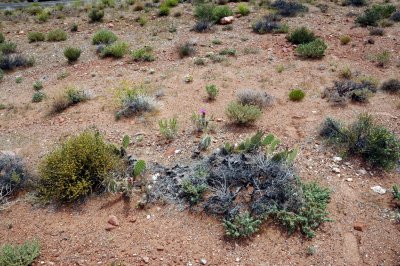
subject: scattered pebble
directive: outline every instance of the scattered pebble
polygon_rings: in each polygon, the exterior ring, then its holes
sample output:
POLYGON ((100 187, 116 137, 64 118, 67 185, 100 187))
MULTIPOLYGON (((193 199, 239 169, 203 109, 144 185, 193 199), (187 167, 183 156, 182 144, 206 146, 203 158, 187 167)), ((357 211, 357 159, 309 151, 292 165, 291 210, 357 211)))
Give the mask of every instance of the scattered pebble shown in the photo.
POLYGON ((375 187, 371 187, 371 188, 374 192, 382 195, 386 193, 386 189, 382 188, 384 187, 378 186, 373 186, 375 187))
POLYGON ((201 265, 206 265, 207 264, 207 260, 203 258, 201 258, 200 261, 201 265))

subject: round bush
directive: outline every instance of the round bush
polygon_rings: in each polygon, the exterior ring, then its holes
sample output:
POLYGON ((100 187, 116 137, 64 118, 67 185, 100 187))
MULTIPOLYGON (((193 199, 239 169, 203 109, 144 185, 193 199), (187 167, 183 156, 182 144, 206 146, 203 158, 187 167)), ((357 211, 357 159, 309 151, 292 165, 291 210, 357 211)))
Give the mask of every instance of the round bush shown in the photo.
POLYGON ((293 101, 300 101, 305 97, 305 93, 300 89, 296 89, 292 90, 289 94, 289 99, 293 101))
POLYGON ((44 158, 39 167, 40 178, 38 187, 40 196, 46 200, 52 200, 62 202, 72 202, 83 198, 87 196, 92 192, 103 192, 105 188, 103 182, 108 175, 119 174, 122 166, 123 165, 117 149, 114 145, 106 143, 98 132, 94 131, 85 131, 79 135, 70 138, 44 158))
POLYGON ((103 44, 110 44, 114 42, 118 39, 116 35, 112 32, 108 30, 103 29, 98 31, 94 34, 92 41, 92 44, 96 45, 103 44))
POLYGON ((235 102, 231 102, 228 106, 226 110, 226 114, 230 120, 237 124, 241 125, 245 125, 254 123, 261 115, 261 110, 258 106, 252 105, 245 105, 235 102))
POLYGON ((296 44, 302 44, 311 42, 315 40, 316 38, 313 32, 305 27, 302 27, 295 29, 287 38, 291 43, 296 44))
POLYGON ((73 62, 77 61, 81 54, 81 49, 72 47, 68 47, 64 49, 64 55, 70 63, 73 62))
POLYGON ((103 10, 99 10, 95 8, 93 8, 93 10, 92 8, 88 14, 90 21, 90 22, 94 23, 92 22, 98 22, 102 21, 102 20, 104 16, 104 12, 103 10))
POLYGON ((400 92, 400 81, 396 79, 391 79, 387 81, 386 81, 381 85, 381 89, 385 91, 394 93, 399 92, 400 92))

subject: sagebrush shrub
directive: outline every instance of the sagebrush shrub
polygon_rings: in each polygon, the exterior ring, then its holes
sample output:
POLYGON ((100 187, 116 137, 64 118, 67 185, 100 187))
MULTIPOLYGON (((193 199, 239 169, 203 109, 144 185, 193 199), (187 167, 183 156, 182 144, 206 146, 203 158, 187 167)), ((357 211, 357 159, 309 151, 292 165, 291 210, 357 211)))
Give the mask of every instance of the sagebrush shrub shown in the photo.
POLYGON ((71 137, 63 143, 44 158, 39 167, 40 178, 38 187, 39 195, 44 199, 49 201, 51 200, 66 203, 73 202, 84 198, 93 192, 104 192, 103 180, 108 176, 118 174, 122 166, 122 162, 118 150, 115 146, 104 141, 99 132, 93 131, 86 131, 78 135, 71 137))
POLYGON ((303 90, 299 89, 294 89, 290 91, 289 95, 289 99, 292 101, 301 101, 305 96, 305 94, 303 90))
POLYGON ((88 14, 89 20, 91 23, 98 22, 102 21, 104 16, 104 10, 101 10, 96 8, 92 8, 89 12, 88 14))
POLYGON ((55 29, 57 30, 53 30, 47 33, 47 41, 50 42, 55 42, 64 41, 66 40, 68 36, 66 32, 60 29, 55 29))
POLYGON ((37 103, 43 101, 44 97, 45 99, 45 94, 42 92, 38 91, 34 93, 32 97, 32 101, 33 103, 37 103))
POLYGON ((170 7, 164 4, 160 5, 158 13, 159 16, 168 16, 170 13, 170 7))
POLYGON ((296 52, 298 56, 305 58, 322 58, 324 55, 326 48, 327 50, 327 46, 325 43, 322 39, 317 39, 313 41, 305 44, 301 44, 296 48, 296 52))
POLYGON ((209 30, 212 26, 213 24, 211 22, 207 21, 199 21, 194 25, 193 30, 197 32, 205 32, 209 30))
POLYGON ((0 55, 3 54, 5 55, 13 53, 16 51, 17 44, 12 42, 2 42, 4 43, 0 43, 0 55))
POLYGON ((129 45, 125 42, 116 42, 112 44, 107 46, 101 51, 100 56, 103 57, 107 57, 122 58, 126 53, 127 55, 128 51, 129 45))
POLYGON ((64 55, 70 63, 74 62, 78 60, 81 54, 81 49, 72 47, 66 47, 64 50, 64 55))
POLYGON ((327 139, 329 143, 336 145, 340 152, 346 155, 351 156, 356 155, 361 157, 375 167, 390 170, 396 167, 400 158, 400 139, 393 133, 384 127, 376 124, 372 117, 367 114, 361 114, 354 122, 346 127, 341 122, 331 119, 327 119, 322 126, 320 133, 321 136, 327 139))
POLYGON ((236 124, 241 125, 245 125, 254 123, 261 115, 261 110, 258 106, 252 105, 244 105, 240 103, 235 102, 231 102, 226 109, 225 112, 227 116, 230 120, 236 124))
POLYGON ((73 32, 77 32, 78 30, 78 24, 74 23, 73 23, 70 28, 70 31, 73 32))
POLYGON ((238 99, 238 102, 242 104, 243 105, 255 105, 259 107, 259 108, 263 108, 272 105, 274 101, 274 97, 266 92, 258 91, 260 90, 250 89, 242 89, 238 91, 236 95, 238 99))
POLYGON ((144 46, 144 47, 139 49, 132 52, 132 57, 134 61, 141 61, 150 62, 155 60, 157 58, 153 55, 153 51, 152 47, 148 46, 144 46))
POLYGON ((393 93, 400 92, 400 81, 397 79, 390 79, 381 84, 381 88, 382 90, 393 93))
POLYGON ((59 113, 63 111, 69 107, 78 103, 87 101, 89 99, 89 95, 84 91, 83 90, 79 90, 73 87, 67 87, 62 94, 57 95, 53 101, 51 113, 59 113))
POLYGON ((45 41, 45 34, 41 32, 29 32, 28 35, 28 39, 30 43, 35 42, 40 42, 45 41))
POLYGON ((22 188, 25 182, 29 178, 21 158, 14 154, 0 153, 0 204, 7 200, 7 198, 11 196, 20 189, 22 188))
POLYGON ((109 45, 116 41, 118 39, 116 35, 111 31, 105 29, 101 29, 95 33, 92 39, 92 44, 96 45, 103 44, 109 45))
POLYGON ((214 6, 209 4, 200 4, 202 5, 197 5, 194 10, 194 15, 198 20, 199 21, 208 22, 212 22, 214 21, 213 16, 213 12, 214 6))
POLYGON ((217 96, 219 91, 216 85, 214 84, 208 84, 210 85, 206 85, 206 90, 208 97, 209 100, 215 100, 217 96))
POLYGON ((237 5, 236 13, 237 13, 243 16, 246 16, 250 14, 250 9, 247 4, 243 3, 241 3, 237 5))
POLYGON ((381 52, 377 54, 376 54, 374 59, 379 67, 384 67, 388 65, 390 61, 391 53, 387 50, 385 50, 381 52))
POLYGON ((33 66, 35 62, 34 58, 32 57, 27 58, 24 55, 18 54, 14 55, 8 55, 0 56, 0 69, 5 70, 12 70, 18 67, 26 67, 33 66))
POLYGON ((193 44, 189 42, 187 42, 183 44, 178 46, 178 52, 180 57, 182 58, 194 55, 196 51, 196 50, 193 44))
POLYGON ((299 27, 301 28, 296 28, 293 32, 288 35, 287 38, 291 43, 296 44, 303 44, 311 42, 315 40, 316 38, 315 34, 310 30, 305 27, 299 27))
POLYGON ((400 22, 400 10, 395 12, 394 12, 390 18, 392 20, 396 22, 400 22))
POLYGON ((372 27, 369 31, 370 35, 375 36, 383 36, 384 34, 385 33, 383 28, 376 27, 372 27))
POLYGON ((39 257, 41 248, 38 241, 34 240, 35 241, 26 241, 20 245, 14 245, 6 244, 1 247, 0 252, 0 265, 9 266, 18 266, 33 265, 37 257, 39 257))
POLYGON ((273 15, 266 15, 268 16, 264 16, 261 20, 259 20, 254 23, 253 22, 252 28, 254 32, 259 34, 274 33, 284 33, 288 32, 288 28, 287 24, 284 24, 280 23, 281 19, 279 16, 273 15))
POLYGON ((49 17, 50 19, 50 13, 48 11, 44 10, 43 11, 37 14, 36 13, 36 17, 37 21, 41 22, 45 22, 48 21, 49 17))
POLYGON ((282 16, 289 17, 293 17, 302 12, 308 11, 307 10, 307 8, 303 5, 302 4, 295 1, 277 0, 270 5, 272 8, 276 9, 278 14, 282 16))
POLYGON ((231 16, 233 15, 233 11, 227 6, 215 6, 212 11, 212 15, 213 19, 214 22, 218 22, 224 17, 231 16))
POLYGON ((389 18, 396 10, 396 7, 393 5, 389 5, 379 4, 381 5, 376 5, 372 6, 372 8, 365 10, 365 12, 361 15, 356 18, 356 23, 357 23, 364 27, 369 26, 377 26, 379 20, 381 20, 385 18, 389 18))
POLYGON ((38 80, 39 81, 36 81, 33 85, 34 90, 37 91, 41 90, 43 87, 43 86, 42 82, 38 80))

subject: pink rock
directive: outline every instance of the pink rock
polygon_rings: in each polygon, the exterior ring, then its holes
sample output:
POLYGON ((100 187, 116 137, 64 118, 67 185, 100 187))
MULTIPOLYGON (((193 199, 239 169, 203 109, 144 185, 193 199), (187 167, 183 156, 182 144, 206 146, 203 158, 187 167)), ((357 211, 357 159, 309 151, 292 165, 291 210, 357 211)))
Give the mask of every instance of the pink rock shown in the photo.
POLYGON ((224 17, 220 19, 220 24, 224 25, 229 24, 231 24, 234 20, 234 16, 227 16, 229 17, 224 17))
POLYGON ((114 215, 110 215, 108 221, 108 223, 114 226, 119 226, 119 222, 116 216, 114 215))

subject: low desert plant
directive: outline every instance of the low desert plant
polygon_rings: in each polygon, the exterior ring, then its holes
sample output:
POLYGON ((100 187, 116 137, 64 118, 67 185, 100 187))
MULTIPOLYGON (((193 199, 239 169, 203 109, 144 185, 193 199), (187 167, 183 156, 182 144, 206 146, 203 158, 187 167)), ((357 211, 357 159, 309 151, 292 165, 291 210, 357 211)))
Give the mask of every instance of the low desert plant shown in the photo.
MULTIPOLYGON (((0 204, 4 203, 10 196, 14 195, 17 191, 21 189, 28 178, 28 176, 21 158, 14 154, 0 153, 0 204)), ((1 262, 1 255, 0 260, 1 262)))
MULTIPOLYGON (((183 180, 182 179, 181 187, 185 197, 189 202, 191 206, 197 203, 202 199, 203 195, 207 188, 207 185, 205 184, 203 179, 199 176, 200 177, 187 178, 183 180)), ((201 172, 199 171, 198 175, 202 175, 201 174, 201 172)))
POLYGON ((350 100, 357 102, 367 102, 369 98, 372 94, 376 92, 377 88, 376 84, 369 80, 354 81, 350 80, 345 80, 341 81, 335 81, 333 87, 327 88, 325 90, 323 96, 328 98, 328 101, 338 104, 345 104, 349 98, 350 100))
POLYGON ((300 13, 307 11, 307 8, 303 5, 302 4, 295 1, 279 0, 274 1, 270 6, 275 9, 276 9, 278 14, 285 17, 293 17, 300 13))
POLYGON ((343 68, 339 71, 339 77, 345 79, 351 79, 352 75, 352 71, 351 71, 350 67, 347 66, 343 68))
POLYGON ((132 52, 132 57, 134 61, 139 61, 150 62, 155 60, 156 59, 154 55, 153 56, 153 51, 152 47, 148 46, 144 46, 144 47, 139 49, 132 52))
POLYGON ((97 8, 92 8, 89 12, 88 14, 89 20, 91 23, 98 22, 102 21, 104 16, 104 10, 101 10, 97 8))
POLYGON ((183 44, 178 46, 178 52, 180 57, 182 58, 190 56, 193 56, 195 54, 196 50, 193 44, 189 42, 187 42, 183 44))
POLYGON ((328 143, 335 145, 339 152, 346 156, 360 156, 374 167, 390 170, 396 167, 400 158, 400 140, 396 135, 381 125, 377 125, 371 116, 367 114, 361 114, 353 123, 347 126, 340 122, 329 118, 323 123, 320 134, 323 138, 327 139, 328 143))
POLYGON ((40 245, 38 241, 34 240, 35 241, 26 241, 20 245, 14 245, 6 244, 1 247, 0 254, 0 265, 19 266, 32 265, 40 254, 40 249, 41 249, 40 245))
POLYGON ((170 7, 164 4, 160 5, 158 13, 159 16, 168 16, 170 13, 170 7))
POLYGON ((113 43, 118 39, 116 35, 111 31, 103 29, 101 29, 95 33, 92 39, 92 44, 96 45, 103 44, 108 45, 113 43))
POLYGON ((45 41, 45 34, 41 32, 29 32, 28 35, 28 39, 30 43, 35 42, 40 42, 45 41))
POLYGON ((227 48, 222 50, 218 53, 221 55, 234 56, 236 56, 236 49, 232 48, 227 48))
POLYGON ((36 18, 38 22, 43 22, 41 23, 48 21, 48 20, 50 17, 50 13, 48 11, 44 10, 42 11, 37 14, 36 13, 36 18))
POLYGON ((4 55, 10 54, 15 52, 17 47, 17 44, 12 42, 2 42, 4 43, 0 43, 0 57, 2 53, 4 55))
POLYGON ((178 129, 178 125, 177 120, 174 116, 174 118, 162 120, 159 121, 159 130, 162 136, 167 139, 172 139, 176 137, 178 129))
POLYGON ((0 68, 0 83, 3 79, 4 75, 4 71, 0 68))
POLYGON ((266 92, 258 91, 260 90, 250 89, 242 89, 238 91, 236 95, 238 99, 238 102, 243 105, 253 105, 257 106, 261 109, 265 107, 270 106, 272 105, 274 101, 274 97, 266 92))
POLYGON ((38 80, 39 81, 35 81, 33 85, 34 90, 36 91, 40 91, 43 87, 43 86, 42 82, 38 80))
POLYGON ((78 30, 78 24, 74 23, 73 23, 70 28, 70 31, 73 32, 77 32, 78 30))
POLYGON ((374 59, 379 67, 384 67, 388 65, 390 61, 391 53, 387 50, 385 50, 375 55, 374 59))
POLYGON ((214 24, 208 21, 198 21, 193 28, 194 31, 199 32, 204 32, 208 31, 212 26, 214 24))
POLYGON ((247 4, 243 3, 241 3, 237 5, 236 13, 242 15, 242 16, 246 16, 250 14, 250 9, 247 4))
POLYGON ((47 33, 47 37, 46 38, 48 42, 55 42, 64 41, 66 40, 68 36, 66 32, 60 29, 56 29, 47 33))
POLYGON ((209 120, 206 116, 206 112, 204 109, 200 109, 200 114, 196 113, 193 113, 191 117, 191 121, 193 125, 196 132, 207 132, 211 130, 213 126, 212 125, 210 119, 209 120))
POLYGON ((237 238, 242 238, 249 237, 258 231, 262 221, 252 217, 251 216, 248 212, 245 213, 236 215, 236 216, 229 220, 225 220, 224 219, 223 224, 225 228, 225 233, 228 237, 237 238))
POLYGON ((200 151, 204 151, 208 149, 208 148, 211 144, 211 136, 207 135, 203 136, 205 137, 202 137, 199 143, 198 148, 200 151))
POLYGON ((3 43, 5 40, 4 34, 0 32, 0 43, 3 43))
POLYGON ((212 17, 214 22, 218 22, 224 17, 232 16, 233 15, 233 11, 227 6, 215 6, 212 11, 212 17))
POLYGON ((206 90, 208 97, 209 100, 215 100, 217 96, 219 91, 216 85, 214 84, 208 84, 210 85, 206 85, 206 90))
POLYGON ((371 29, 370 27, 369 33, 370 35, 375 36, 383 36, 384 34, 384 29, 382 28, 376 27, 372 27, 371 29))
POLYGON ((394 93, 399 93, 400 91, 400 81, 397 79, 390 79, 382 83, 381 88, 381 90, 383 90, 387 92, 394 93))
POLYGON ((340 42, 342 45, 346 45, 347 44, 351 41, 351 37, 348 35, 341 35, 340 38, 340 42))
POLYGON ((344 0, 343 3, 345 5, 359 6, 363 6, 367 5, 367 0, 344 0))
POLYGON ((95 131, 86 131, 76 136, 71 137, 55 149, 43 159, 39 167, 40 178, 38 187, 39 195, 45 200, 52 201, 50 200, 66 203, 73 202, 84 198, 93 192, 104 192, 104 187, 103 182, 107 175, 117 175, 123 165, 117 149, 114 145, 105 142, 99 132, 95 131))
POLYGON ((137 21, 138 22, 141 27, 142 25, 142 27, 146 25, 148 21, 148 18, 145 16, 140 16, 137 21))
POLYGON ((292 101, 301 101, 305 96, 305 94, 303 90, 299 89, 294 89, 290 91, 289 95, 289 99, 292 101))
POLYGON ((288 41, 289 41, 294 44, 302 44, 309 43, 315 40, 316 38, 315 34, 310 30, 305 27, 299 27, 301 28, 297 28, 287 36, 288 41))
POLYGON ((89 99, 89 95, 84 91, 83 90, 79 90, 73 87, 67 87, 62 94, 57 95, 53 101, 51 113, 59 113, 63 111, 71 106, 78 104, 78 103, 87 101, 89 99))
POLYGON ((400 22, 400 10, 399 10, 395 12, 394 12, 390 18, 391 20, 396 22, 400 22))
POLYGON ((229 119, 234 123, 240 125, 246 125, 254 123, 261 115, 261 110, 258 106, 252 105, 244 105, 240 103, 234 102, 230 102, 232 103, 229 103, 225 111, 226 114, 229 119))
POLYGON ((379 21, 383 19, 388 18, 396 11, 396 7, 393 5, 387 5, 382 4, 378 5, 373 5, 372 8, 366 9, 364 13, 356 18, 356 23, 360 24, 360 25, 365 27, 368 26, 377 26, 378 22, 379 21))
POLYGON ((122 58, 126 53, 127 55, 128 51, 129 45, 125 42, 116 42, 112 44, 105 47, 104 48, 101 52, 100 55, 102 57, 107 57, 122 58))
POLYGON ((81 49, 72 47, 66 47, 64 50, 64 55, 67 59, 69 63, 71 63, 76 62, 79 58, 81 54, 81 49))
POLYGON ((46 95, 42 92, 38 91, 34 93, 32 97, 32 101, 33 103, 37 103, 43 101, 44 98, 45 100, 46 95))
POLYGON ((298 56, 305 58, 322 58, 324 55, 326 48, 327 50, 327 46, 325 43, 322 39, 317 39, 313 41, 305 44, 301 44, 296 48, 296 52, 298 56))
POLYGON ((287 24, 283 24, 280 22, 281 18, 275 15, 266 15, 268 16, 264 16, 261 20, 259 20, 254 23, 253 22, 252 28, 254 32, 259 34, 274 33, 287 33, 288 31, 288 26, 287 24))
POLYGON ((19 84, 23 82, 23 77, 21 76, 19 76, 15 78, 15 83, 19 84))

